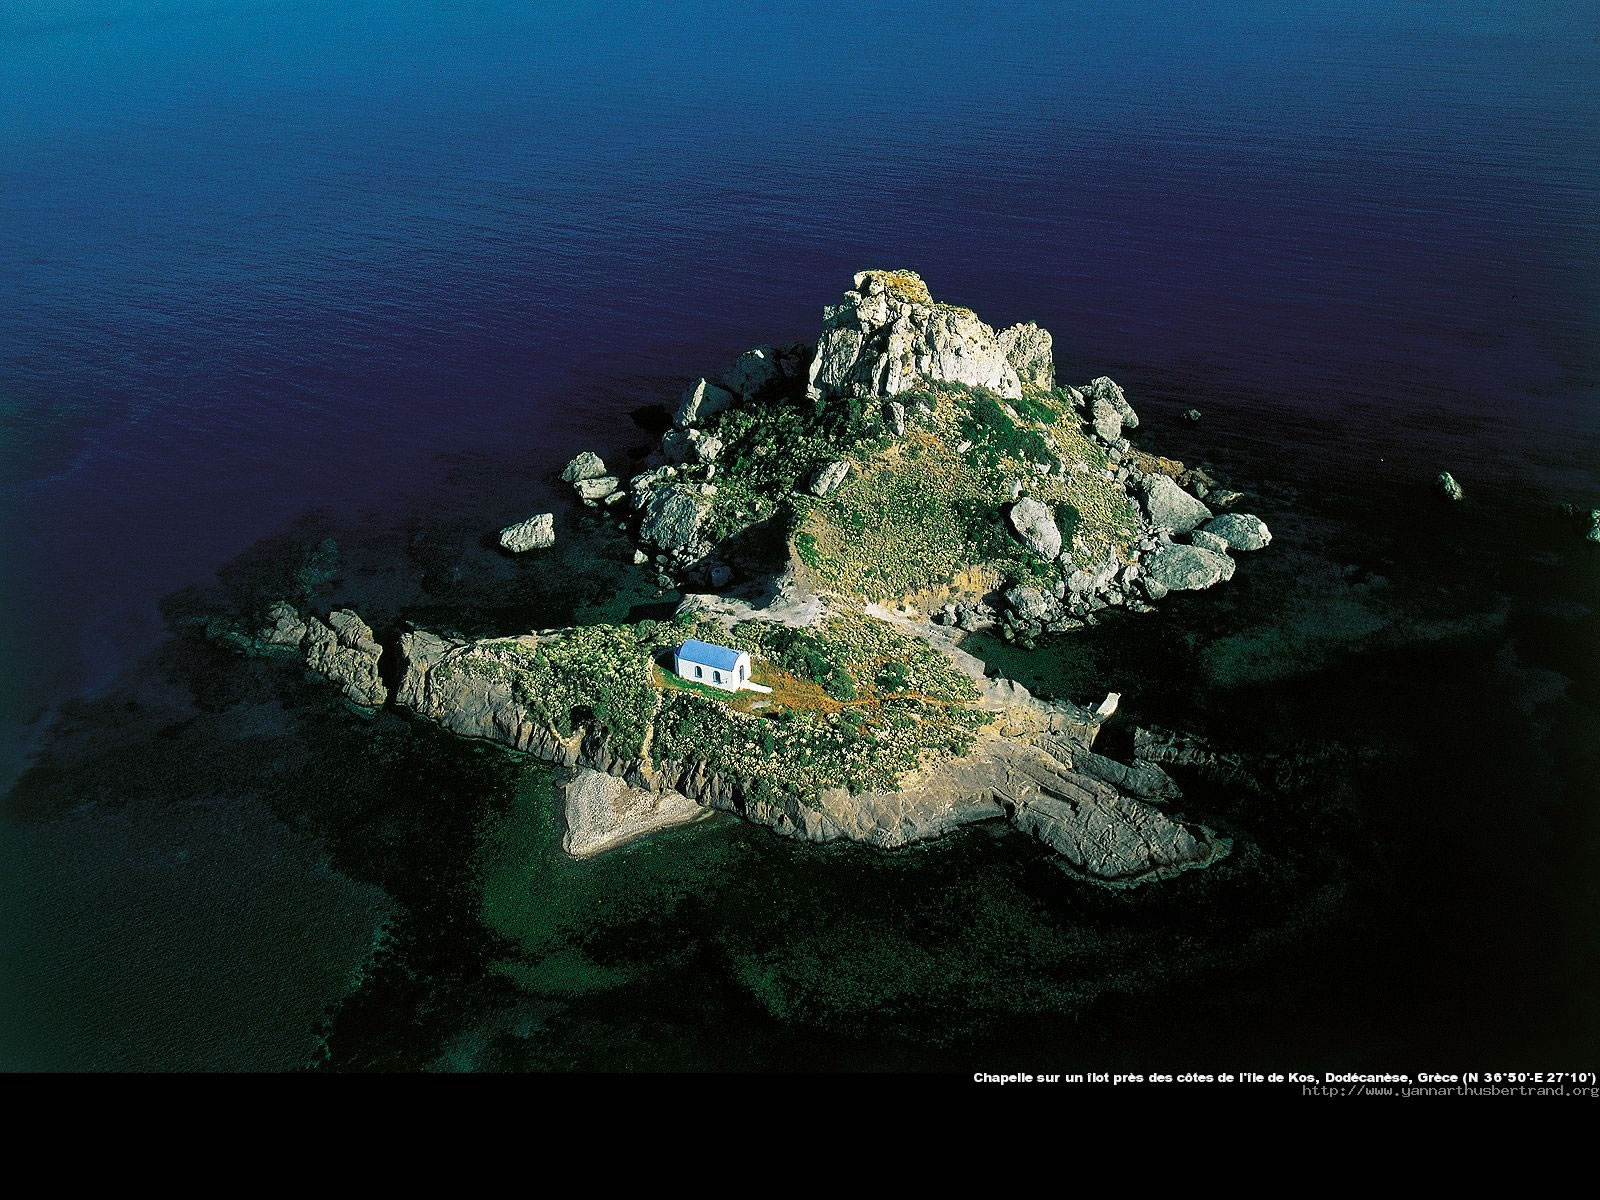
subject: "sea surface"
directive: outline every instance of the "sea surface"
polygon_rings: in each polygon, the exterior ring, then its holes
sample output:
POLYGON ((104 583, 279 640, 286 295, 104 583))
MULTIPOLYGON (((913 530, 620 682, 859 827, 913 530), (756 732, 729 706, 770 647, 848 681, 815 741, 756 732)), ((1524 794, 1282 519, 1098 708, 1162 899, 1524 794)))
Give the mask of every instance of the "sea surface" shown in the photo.
POLYGON ((0 881, 0 1069, 914 1069, 1594 1070, 1600 1045, 1600 552, 1557 507, 1600 508, 1600 11, 1591 3, 859 3, 517 4, 502 0, 12 0, 0 8, 0 881), (1225 586, 1025 652, 979 639, 972 647, 1045 696, 1125 696, 1111 748, 1143 722, 1199 733, 1254 763, 1251 787, 1192 785, 1185 811, 1236 838, 1236 853, 1217 868, 1126 893, 1076 883, 1022 837, 989 825, 899 853, 795 844, 723 816, 578 864, 561 855, 554 771, 384 713, 362 716, 291 664, 236 656, 203 635, 204 620, 285 595, 397 622, 490 633, 622 615, 673 599, 631 566, 624 537, 569 505, 552 473, 584 447, 626 465, 649 441, 636 415, 753 345, 815 338, 822 312, 864 266, 907 267, 996 326, 1031 319, 1051 329, 1063 379, 1116 378, 1143 417, 1138 444, 1225 475, 1276 534, 1225 586), (553 507, 561 546, 536 562, 499 556, 488 534, 553 507), (1454 506, 1429 491, 1447 468, 1467 492, 1454 506))

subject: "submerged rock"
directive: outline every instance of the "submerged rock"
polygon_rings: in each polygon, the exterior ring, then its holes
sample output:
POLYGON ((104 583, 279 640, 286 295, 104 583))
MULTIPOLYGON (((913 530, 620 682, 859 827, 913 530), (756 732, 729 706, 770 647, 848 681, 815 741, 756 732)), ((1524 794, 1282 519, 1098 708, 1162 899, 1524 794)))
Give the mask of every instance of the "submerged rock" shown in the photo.
POLYGON ((1049 508, 1041 502, 1031 497, 1024 497, 1013 505, 1007 517, 1010 527, 1017 537, 1035 553, 1047 560, 1054 560, 1060 553, 1062 541, 1060 531, 1049 508))
POLYGON ((1190 408, 1182 414, 1182 419, 1191 423, 1200 421, 1203 418, 1201 413, 1198 409, 1190 408))
POLYGON ((1452 501, 1461 501, 1464 497, 1464 491, 1449 471, 1443 471, 1437 476, 1434 482, 1435 489, 1445 498, 1452 501))
POLYGON ((1223 538, 1233 550, 1251 551, 1265 548, 1272 540, 1271 532, 1261 519, 1251 514, 1235 513, 1224 513, 1205 523, 1201 528, 1205 532, 1223 538))
MULTIPOLYGON (((988 388, 1007 400, 1021 398, 1022 385, 996 332, 968 309, 936 303, 919 275, 910 271, 868 271, 857 274, 842 303, 824 309, 824 330, 811 365, 807 394, 816 399, 847 395, 890 398, 925 381, 948 382, 988 388)), ((1014 349, 1021 336, 1011 341, 1014 349)))
POLYGON ((516 524, 504 528, 499 534, 499 544, 509 552, 520 553, 532 550, 549 548, 556 542, 552 513, 544 513, 536 515, 516 524))

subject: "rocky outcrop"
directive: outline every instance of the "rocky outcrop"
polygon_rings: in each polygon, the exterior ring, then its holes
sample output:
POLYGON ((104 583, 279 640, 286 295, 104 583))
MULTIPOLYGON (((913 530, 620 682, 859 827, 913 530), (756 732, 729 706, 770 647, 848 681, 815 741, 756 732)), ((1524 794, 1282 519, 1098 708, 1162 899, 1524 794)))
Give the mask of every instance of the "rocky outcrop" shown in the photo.
POLYGON ((1446 499, 1453 501, 1461 501, 1464 497, 1464 491, 1448 470, 1437 475, 1434 484, 1435 490, 1446 499))
POLYGON ((1182 415, 1182 419, 1192 423, 1200 421, 1202 417, 1200 410, 1193 408, 1188 408, 1182 415))
POLYGON ((730 370, 720 378, 725 390, 746 401, 754 400, 786 382, 804 377, 808 368, 813 348, 804 344, 793 344, 780 347, 762 346, 745 351, 730 370))
POLYGON ((380 675, 378 664, 383 652, 372 631, 355 612, 347 609, 333 610, 326 623, 311 617, 306 620, 306 632, 301 646, 308 667, 339 685, 344 695, 354 703, 366 707, 382 707, 388 700, 388 690, 380 675))
POLYGON ((256 635, 256 640, 264 646, 295 650, 300 650, 309 631, 306 622, 292 605, 281 600, 274 603, 269 610, 267 623, 256 635))
POLYGON ((1102 405, 1115 412, 1122 426, 1130 429, 1137 428, 1140 423, 1138 415, 1127 400, 1123 389, 1108 377, 1101 376, 1079 389, 1092 421, 1095 405, 1102 405))
POLYGON ((580 499, 587 505, 594 506, 619 489, 620 483, 617 477, 609 475, 602 475, 579 480, 573 486, 580 499))
POLYGON ((1205 532, 1221 538, 1234 550, 1251 551, 1265 548, 1272 539, 1271 531, 1260 518, 1250 514, 1234 513, 1225 513, 1206 522, 1201 528, 1205 532))
POLYGON ((1152 526, 1176 532, 1185 532, 1212 518, 1212 512, 1201 502, 1182 490, 1174 480, 1166 475, 1157 473, 1145 476, 1137 486, 1137 492, 1152 526))
POLYGON ((1045 390, 1054 386, 1055 378, 1052 337, 1049 332, 1036 324, 1028 322, 1002 330, 997 335, 997 342, 1024 388, 1045 390))
POLYGON ((1052 561, 1060 554, 1062 542, 1060 531, 1049 508, 1041 502, 1030 497, 1023 497, 1013 504, 1007 518, 1011 530, 1028 548, 1045 560, 1052 561))
POLYGON ((1151 583, 1158 585, 1162 595, 1169 591, 1203 590, 1232 577, 1234 570, 1233 561, 1225 555, 1215 553, 1197 546, 1164 544, 1141 560, 1141 577, 1148 589, 1151 583))
POLYGON ((1073 872, 1098 883, 1126 886, 1164 877, 1208 864, 1231 851, 1231 842, 1201 827, 1186 824, 1100 780, 1071 769, 1043 753, 1012 757, 1004 783, 995 792, 1012 824, 1055 850, 1073 872))
POLYGON ((734 401, 733 393, 702 378, 690 385, 683 395, 673 418, 675 426, 685 428, 701 423, 711 416, 731 406, 734 401))
POLYGON ((502 530, 498 538, 500 546, 513 554, 552 547, 555 543, 553 513, 544 513, 536 515, 502 530))
MULTIPOLYGON (((1015 399, 1022 395, 1022 384, 996 332, 969 310, 934 302, 921 277, 911 271, 867 271, 856 275, 841 304, 825 308, 823 333, 811 364, 807 393, 817 400, 842 395, 889 398, 911 389, 925 380, 988 388, 1004 398, 1015 399)), ((1013 348, 1025 338, 1011 338, 1013 348)))
POLYGON ((656 831, 686 824, 710 815, 710 810, 675 791, 633 786, 623 779, 581 766, 561 788, 567 829, 562 846, 573 857, 586 858, 656 831))

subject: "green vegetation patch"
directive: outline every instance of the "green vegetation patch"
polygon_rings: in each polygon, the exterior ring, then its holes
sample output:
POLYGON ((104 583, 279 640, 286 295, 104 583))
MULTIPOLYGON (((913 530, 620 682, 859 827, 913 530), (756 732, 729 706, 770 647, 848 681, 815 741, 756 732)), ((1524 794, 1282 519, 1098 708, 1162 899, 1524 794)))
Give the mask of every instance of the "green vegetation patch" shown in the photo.
POLYGON ((895 789, 901 776, 926 762, 968 752, 975 730, 992 718, 971 705, 980 697, 975 682, 928 644, 886 622, 855 614, 831 616, 821 627, 799 629, 761 620, 744 621, 729 631, 707 617, 690 634, 750 652, 758 667, 766 663, 819 685, 835 703, 826 708, 775 709, 758 715, 691 691, 667 692, 651 747, 658 761, 705 760, 717 773, 740 778, 748 794, 777 800, 779 792, 810 800, 830 786, 854 791, 895 789))
POLYGON ((578 724, 592 724, 607 730, 618 752, 626 756, 641 755, 658 699, 651 677, 651 653, 658 635, 673 628, 649 621, 638 626, 594 625, 543 637, 537 640, 504 639, 477 643, 470 654, 441 665, 440 671, 497 676, 510 684, 514 695, 533 718, 540 720, 563 736, 571 736, 578 724))

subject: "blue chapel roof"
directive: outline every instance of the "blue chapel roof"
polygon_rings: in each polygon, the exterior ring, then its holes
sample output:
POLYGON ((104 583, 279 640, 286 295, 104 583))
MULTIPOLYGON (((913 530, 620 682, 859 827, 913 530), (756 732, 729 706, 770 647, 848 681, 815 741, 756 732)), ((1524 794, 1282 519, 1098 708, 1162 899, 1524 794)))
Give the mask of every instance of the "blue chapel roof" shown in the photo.
POLYGON ((690 638, 684 642, 678 651, 679 658, 718 669, 731 671, 737 663, 740 652, 730 648, 690 638))

